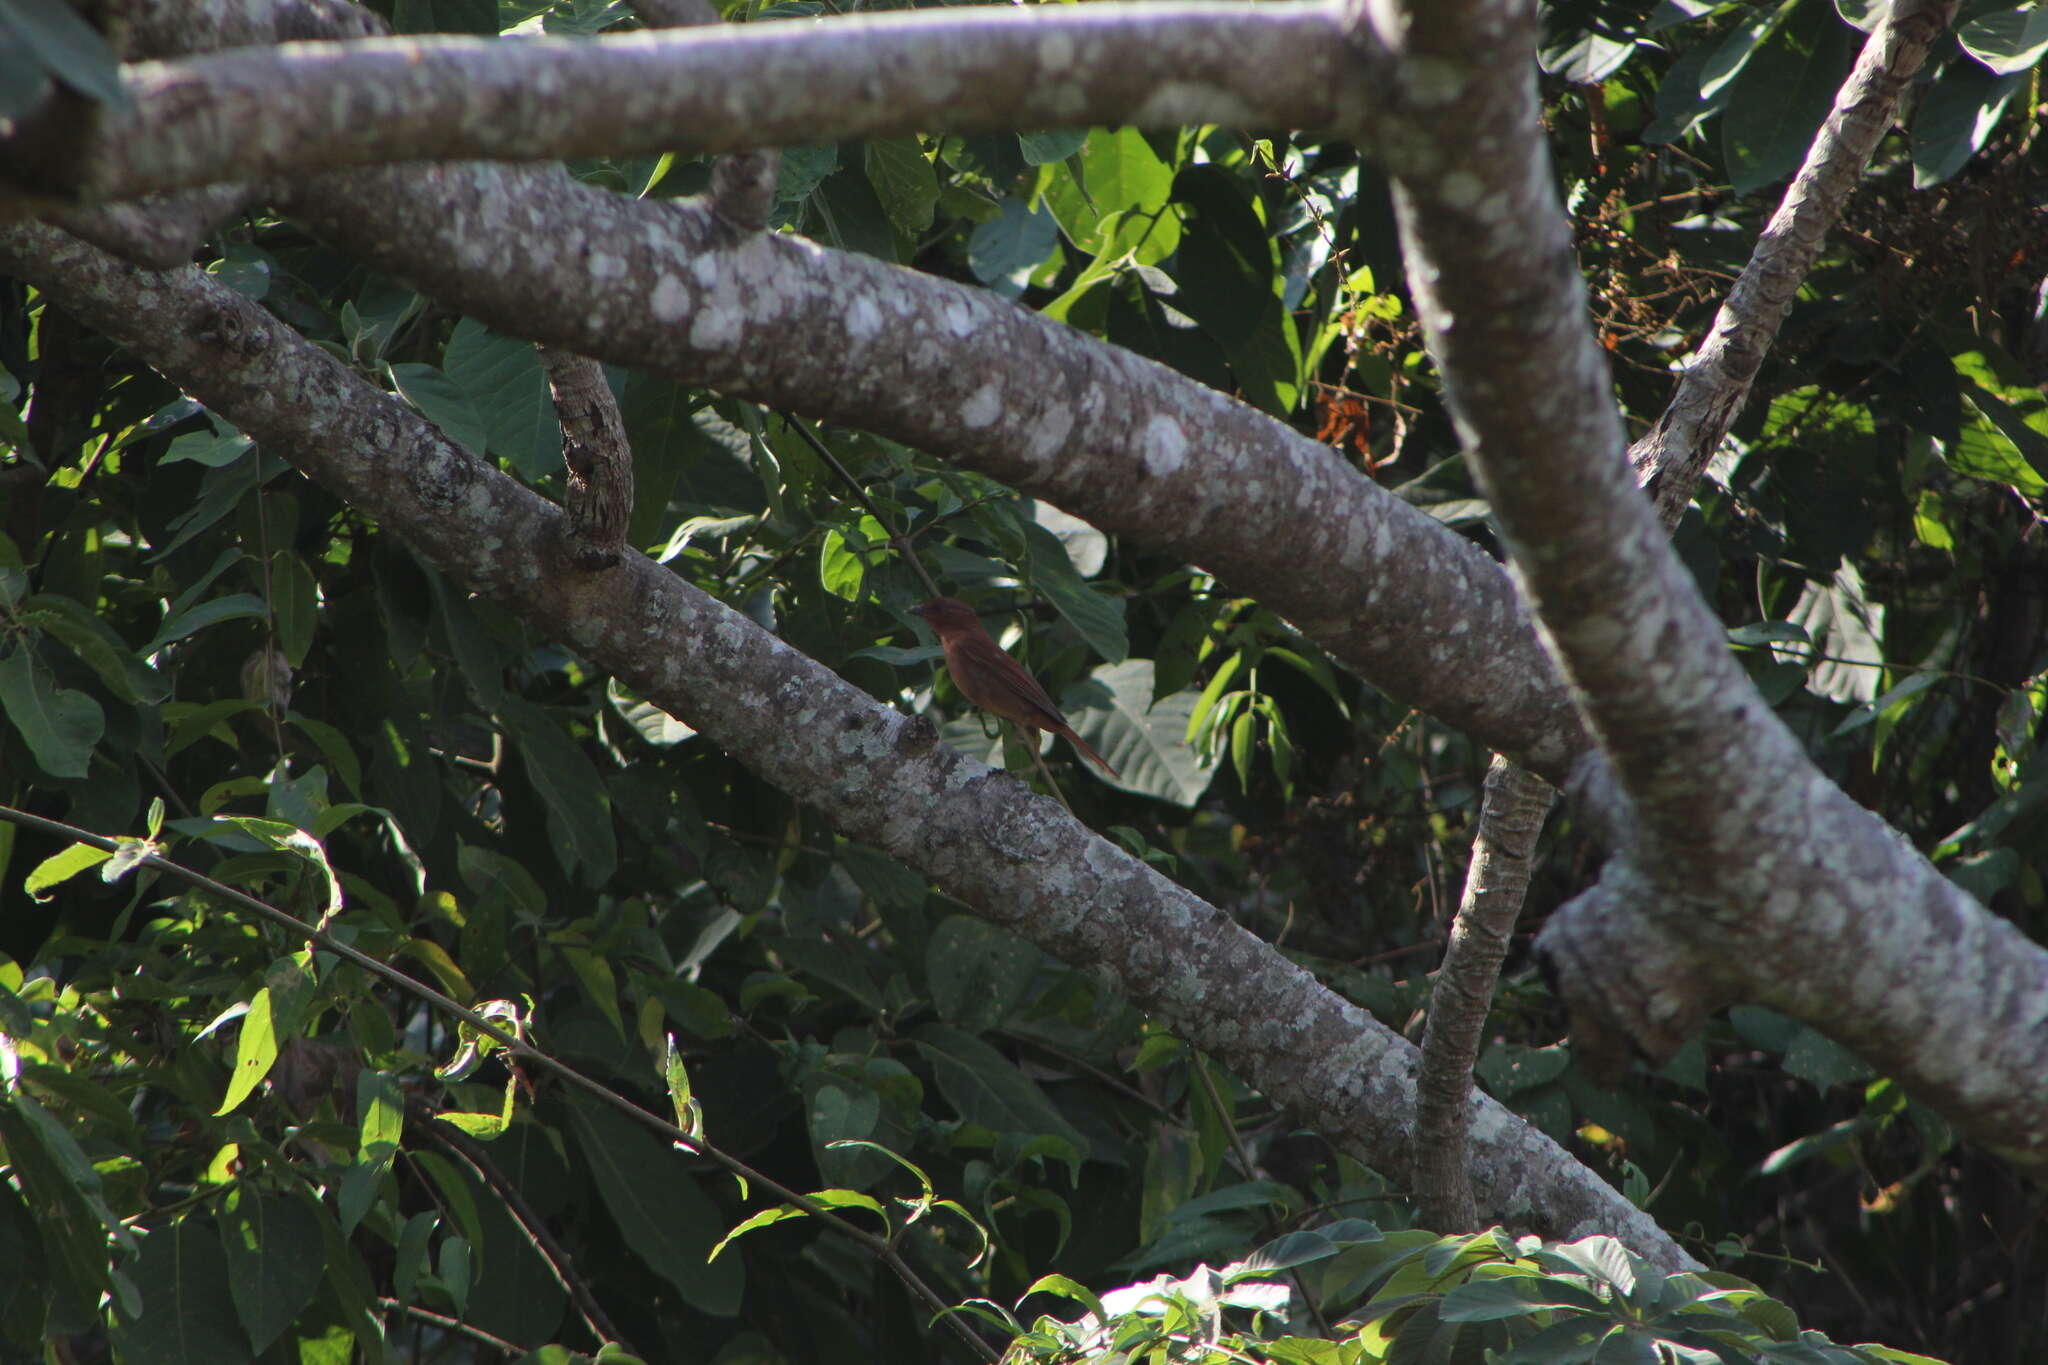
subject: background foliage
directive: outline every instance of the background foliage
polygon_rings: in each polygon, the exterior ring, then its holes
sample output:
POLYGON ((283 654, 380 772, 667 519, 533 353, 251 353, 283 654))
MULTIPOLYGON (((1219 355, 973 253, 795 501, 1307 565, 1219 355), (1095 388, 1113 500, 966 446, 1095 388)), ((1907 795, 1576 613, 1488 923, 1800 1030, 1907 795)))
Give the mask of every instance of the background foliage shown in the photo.
MULTIPOLYGON (((488 1002, 577 1069, 661 1112, 672 1036, 711 1142, 789 1186, 871 1195, 918 1273, 950 1300, 1013 1305, 1042 1277, 1063 1298, 1275 1244, 1250 1271, 1295 1263, 1349 1359, 1587 1359, 1604 1332, 1639 1350, 1670 1312, 1704 1359, 1836 1360, 1775 1301, 1723 1279, 1643 1280, 1614 1246, 1557 1250, 1411 1231, 1401 1196, 1068 967, 975 918, 878 853, 846 841, 684 727, 480 600, 18 283, 0 282, 5 511, 0 544, 0 783, 6 803, 160 847, 466 1002, 488 1002), (909 1161, 954 1208, 888 1202, 920 1191, 909 1161)), ((498 1054, 451 1080, 459 1032, 416 1000, 211 894, 56 839, 0 823, 0 1017, 12 1102, 0 1110, 0 1329, 14 1354, 54 1341, 79 1359, 466 1359, 491 1353, 451 1322, 554 1358, 598 1348, 562 1281, 591 1286, 622 1338, 656 1360, 804 1360, 958 1350, 880 1262, 810 1219, 780 1220, 705 1254, 771 1198, 498 1054)), ((2048 173, 2039 139, 2041 10, 1971 3, 1859 194, 1678 541, 1762 689, 1831 773, 1988 904, 2040 938, 2048 902, 2044 489, 2048 489, 2048 173)), ((999 744, 941 680, 896 534, 1021 653, 1124 779, 1057 764, 1078 813, 1259 931, 1396 1029, 1416 1029, 1487 757, 1458 734, 1387 701, 1229 585, 904 447, 847 430, 818 432, 861 493, 816 455, 791 418, 640 372, 616 372, 638 470, 632 541, 884 700, 946 716, 948 741, 999 762, 999 744)), ((1492 545, 1408 309, 1383 181, 1348 145, 1207 127, 907 139, 786 151, 776 221, 831 245, 983 285, 1283 415, 1463 533, 1492 545)), ((1707 1260, 1754 1280, 1828 1334, 1973 1360, 2022 1359, 2048 1339, 2037 1282, 2039 1201, 1862 1061, 1769 1010, 1734 1009, 1662 1072, 1604 1091, 1576 1071, 1542 980, 1511 960, 1480 1081, 1615 1180, 1707 1260)), ((1598 325, 1632 421, 1652 419, 1856 53, 1864 5, 1575 2, 1545 7, 1548 113, 1598 325)), ((200 262, 534 486, 559 496, 560 437, 534 353, 267 216, 227 225, 200 262)), ((1116 1329, 1128 1350, 1169 1329, 1280 1360, 1339 1358, 1191 1278, 1116 1329)), ((618 4, 395 0, 399 30, 597 32, 630 20, 618 4)), ((574 174, 632 195, 696 193, 708 165, 669 157, 577 164, 574 174)), ((1560 819, 1527 927, 1590 874, 1592 850, 1560 819)), ((1050 1359, 1111 1342, 1044 1322, 1018 1348, 1050 1359)), ((752 21, 824 12, 785 0, 752 21)))

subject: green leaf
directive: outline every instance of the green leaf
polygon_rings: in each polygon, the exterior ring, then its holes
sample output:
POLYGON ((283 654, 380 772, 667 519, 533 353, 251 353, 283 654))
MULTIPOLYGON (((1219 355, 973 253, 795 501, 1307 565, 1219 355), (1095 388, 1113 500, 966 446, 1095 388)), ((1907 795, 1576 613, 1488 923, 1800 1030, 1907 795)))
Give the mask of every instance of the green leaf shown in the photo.
POLYGON ((270 992, 264 987, 256 992, 241 1023, 235 1064, 225 1096, 220 1106, 214 1111, 216 1118, 232 1112, 264 1079, 277 1058, 279 1041, 272 1019, 270 992))
POLYGON ((925 967, 933 1003, 947 1021, 971 1031, 993 1028, 1035 992, 1034 973, 1046 958, 1037 948, 1011 933, 972 915, 951 915, 934 929, 925 951, 925 967))
POLYGON ((865 563, 861 552, 849 545, 842 531, 834 527, 824 538, 820 558, 820 583, 827 591, 848 601, 859 601, 865 574, 865 563))
POLYGON ((724 1220, 688 1171, 681 1156, 642 1127, 607 1107, 578 1095, 570 1099, 570 1115, 582 1157, 627 1244, 649 1268, 673 1285, 687 1304, 714 1317, 731 1317, 738 1311, 745 1280, 742 1262, 735 1258, 708 1259, 723 1240, 718 1234, 724 1220))
POLYGON ((57 593, 38 593, 22 602, 22 621, 53 635, 89 666, 118 698, 129 703, 155 704, 169 695, 169 683, 83 602, 57 593))
POLYGON ((154 637, 140 652, 146 656, 155 654, 169 644, 226 620, 267 617, 268 608, 261 598, 249 593, 234 593, 213 599, 167 616, 154 637))
POLYGON ((1024 523, 1024 532, 1029 551, 1029 581, 1098 654, 1110 664, 1122 663, 1129 654, 1122 599, 1095 591, 1075 568, 1060 539, 1036 521, 1024 523))
POLYGON ((1525 1316, 1545 1308, 1605 1315, 1612 1311, 1596 1294, 1562 1280, 1533 1276, 1516 1276, 1474 1281, 1458 1287, 1445 1296, 1438 1310, 1440 1319, 1446 1322, 1472 1322, 1495 1321, 1525 1316))
POLYGON ((262 1192, 244 1184, 230 1191, 221 1208, 220 1231, 233 1304, 251 1344, 259 1354, 282 1334, 316 1293, 325 1273, 325 1250, 318 1217, 299 1199, 262 1192))
POLYGON ((727 1245, 746 1233, 782 1222, 809 1216, 808 1211, 794 1204, 785 1204, 772 1209, 764 1210, 749 1217, 733 1227, 711 1249, 708 1259, 714 1263, 727 1245))
POLYGON ((937 175, 918 138, 911 136, 873 140, 866 144, 866 174, 888 218, 899 230, 913 237, 930 228, 939 198, 937 175))
POLYGON ((293 551, 280 549, 271 556, 268 577, 268 590, 277 645, 294 670, 302 666, 310 650, 317 621, 318 589, 312 570, 293 551))
POLYGON ((1002 201, 997 217, 976 226, 968 241, 968 263, 976 278, 986 285, 1006 280, 1020 291, 1032 273, 1050 257, 1058 245, 1058 224, 1049 212, 1031 207, 1024 199, 1009 196, 1002 201))
POLYGON ((1028 165, 1040 165, 1063 162, 1086 146, 1089 134, 1087 129, 1064 129, 1046 132, 1018 132, 1016 136, 1023 158, 1028 165))
POLYGON ((1835 93, 1854 59, 1858 45, 1855 31, 1839 21, 1827 4, 1807 3, 1769 35, 1735 80, 1721 124, 1722 144, 1735 194, 1746 194, 1792 174, 1800 167, 1814 134, 1833 106, 1835 93))
POLYGON ((1959 27, 1957 36, 1963 48, 1997 75, 2004 76, 2025 72, 2037 65, 2048 50, 2048 10, 2032 5, 1978 16, 1959 27))
POLYGON ((139 1317, 117 1312, 112 1336, 119 1359, 161 1365, 233 1365, 255 1359, 230 1290, 227 1261, 219 1235, 201 1219, 189 1215, 168 1226, 153 1227, 143 1241, 140 1255, 126 1272, 142 1293, 139 1317))
POLYGON ((927 1024, 916 1031, 915 1046, 931 1068, 939 1089, 965 1120, 999 1133, 1051 1136, 1072 1147, 1067 1159, 1076 1180, 1081 1159, 1088 1150, 1087 1140, 1062 1116, 1036 1084, 1022 1074, 996 1050, 974 1036, 945 1024, 927 1024))
POLYGON ((489 429, 460 384, 437 367, 418 363, 402 363, 389 366, 390 376, 398 393, 441 431, 450 440, 479 456, 483 455, 489 444, 489 429))
POLYGON ((1913 117, 1911 136, 1915 189, 1929 188, 1951 178, 1982 147, 2013 97, 2026 86, 2026 74, 1996 75, 1975 62, 1948 65, 1919 102, 1913 117))
POLYGON ((81 94, 120 111, 132 105, 122 81, 118 59, 102 35, 64 0, 0 0, 0 32, 5 32, 48 73, 81 94))
POLYGON ((53 778, 86 778, 89 759, 104 730, 104 716, 99 704, 83 692, 61 687, 38 666, 28 648, 17 646, 12 653, 0 659, 0 706, 26 742, 38 765, 53 778))
POLYGON ((519 476, 531 482, 561 470, 561 431, 548 389, 545 373, 532 344, 493 332, 474 319, 465 317, 454 327, 444 357, 445 372, 466 397, 487 433, 490 453, 508 462, 519 476))
POLYGON ((33 869, 23 883, 23 889, 35 901, 48 901, 53 897, 45 892, 81 872, 104 862, 113 856, 111 852, 80 842, 46 858, 33 869))
POLYGON ((1059 702, 1077 732, 1120 769, 1116 779, 1091 767, 1090 771, 1099 780, 1122 789, 1192 809, 1201 801, 1221 764, 1213 759, 1205 760, 1187 741, 1199 699, 1193 690, 1174 693, 1153 702, 1154 666, 1151 660, 1135 659, 1095 668, 1086 680, 1064 691, 1059 702))
POLYGON ((609 797, 590 759, 545 712, 507 693, 498 711, 520 752, 528 778, 546 806, 548 834, 563 870, 589 886, 603 886, 616 868, 617 848, 609 797))

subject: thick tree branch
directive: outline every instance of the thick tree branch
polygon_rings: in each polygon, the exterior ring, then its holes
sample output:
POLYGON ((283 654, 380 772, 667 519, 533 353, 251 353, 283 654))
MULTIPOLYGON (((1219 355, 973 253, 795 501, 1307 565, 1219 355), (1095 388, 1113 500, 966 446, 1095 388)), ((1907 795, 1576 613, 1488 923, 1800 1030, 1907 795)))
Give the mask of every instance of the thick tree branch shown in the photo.
POLYGON ((1079 6, 988 7, 851 16, 821 21, 671 29, 576 40, 383 39, 245 49, 124 68, 132 109, 103 111, 89 132, 68 126, 0 141, 0 182, 94 204, 201 185, 404 161, 464 159, 531 160, 668 151, 716 152, 904 134, 1101 125, 1361 126, 1369 121, 1369 59, 1342 41, 1341 12, 1324 0, 1108 3, 1079 6), (63 136, 61 154, 43 142, 63 136))
MULTIPOLYGON (((1750 685, 1631 475, 1603 354, 1595 347, 1539 124, 1528 10, 1516 0, 1469 0, 1417 7, 1411 29, 1380 29, 1413 75, 1395 97, 1403 130, 1390 140, 1412 288, 1459 427, 1512 545, 1525 588, 1575 688, 1632 816, 1602 892, 1552 916, 1540 943, 1554 949, 1599 933, 1585 978, 1564 980, 1575 1010, 1604 1011, 1653 1056, 1699 1011, 1736 998, 1771 1004, 1812 1023, 1869 1058, 1980 1140, 2026 1163, 2048 1159, 2048 954, 1953 885, 1820 774, 1750 685)), ((1390 6, 1362 10, 1369 25, 1390 6)))
POLYGON ((1707 339, 1692 358, 1665 413, 1629 452, 1639 480, 1649 487, 1665 527, 1676 527, 1695 485, 1745 403, 1753 381, 1793 301, 1896 112, 1901 95, 1955 12, 1957 0, 1897 0, 1866 42, 1829 115, 1715 319, 1707 339))
MULTIPOLYGON (((766 229, 777 199, 780 152, 767 147, 721 155, 713 164, 708 201, 711 211, 742 233, 766 229)), ((709 0, 634 0, 634 9, 648 27, 697 27, 721 23, 721 16, 709 0)))
MULTIPOLYGON (((768 779, 818 809, 846 833, 888 851, 991 919, 1063 959, 1106 972, 1123 993, 1349 1150, 1388 1172, 1405 1175, 1414 1050, 1210 906, 986 767, 936 747, 930 723, 887 708, 641 555, 594 575, 561 571, 559 510, 451 444, 418 415, 250 302, 194 270, 142 273, 50 228, 23 225, 0 232, 0 261, 365 512, 457 579, 508 604, 538 627, 693 724, 768 779)), ((1485 1099, 1474 1128, 1475 1187, 1489 1216, 1567 1236, 1607 1229, 1667 1269, 1689 1261, 1655 1224, 1544 1136, 1485 1099)))
POLYGON ((740 240, 700 206, 623 200, 547 172, 471 164, 358 172, 297 186, 289 207, 348 252, 501 329, 879 434, 937 453, 1113 530, 1181 554, 1281 613, 1383 691, 1414 702, 1537 772, 1562 780, 1585 742, 1578 718, 1507 577, 1485 554, 1283 423, 1166 368, 977 290, 777 234, 740 240))

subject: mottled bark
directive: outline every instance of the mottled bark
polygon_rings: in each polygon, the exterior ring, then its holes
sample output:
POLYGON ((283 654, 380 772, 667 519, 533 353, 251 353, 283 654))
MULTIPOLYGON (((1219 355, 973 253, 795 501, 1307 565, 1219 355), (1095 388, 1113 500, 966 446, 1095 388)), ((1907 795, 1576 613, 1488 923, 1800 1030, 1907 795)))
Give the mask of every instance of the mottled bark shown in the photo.
POLYGON ((1753 382, 1796 295, 1896 113, 1901 96, 1956 10, 1958 0, 1898 0, 1867 40, 1833 107, 1698 351, 1694 354, 1666 411, 1629 452, 1639 480, 1649 489, 1666 528, 1676 527, 1698 481, 1747 400, 1753 382))
POLYGON ((1632 475, 1603 353, 1594 344, 1540 125, 1531 51, 1534 17, 1517 0, 1467 0, 1400 11, 1376 2, 1360 12, 1410 73, 1391 103, 1402 131, 1386 139, 1413 293, 1477 474, 1509 539, 1523 585, 1611 768, 1622 844, 1595 889, 1549 919, 1540 941, 1578 1018, 1599 1026, 1592 1053, 1666 1055, 1704 1012, 1734 1000, 1755 1000, 1796 1015, 1861 1053, 1980 1141, 2025 1163, 2048 1163, 2048 953, 1965 894, 1821 775, 1749 683, 1632 475))
MULTIPOLYGON (((849 836, 882 848, 988 918, 1066 961, 1106 974, 1118 990, 1360 1159, 1400 1179, 1407 1176, 1415 1049, 1218 911, 1002 774, 937 745, 931 722, 889 708, 638 553, 596 573, 565 572, 560 510, 447 440, 429 422, 255 305, 195 269, 143 273, 49 227, 0 228, 0 267, 25 279, 365 513, 467 587, 503 602, 544 632, 687 721, 773 784, 813 806, 849 836)), ((1652 1221, 1547 1138, 1490 1100, 1480 1100, 1474 1128, 1474 1183, 1488 1217, 1562 1237, 1609 1231, 1668 1270, 1691 1262, 1652 1221)))
POLYGON ((618 404, 599 362, 556 347, 541 346, 539 353, 563 436, 565 474, 564 507, 573 565, 586 571, 614 564, 622 552, 634 501, 633 459, 618 404))
POLYGON ((1359 126, 1370 118, 1369 59, 1343 42, 1339 11, 1323 0, 1107 3, 1080 6, 976 7, 840 17, 828 21, 658 30, 590 39, 393 38, 231 51, 124 67, 132 109, 50 120, 0 140, 0 179, 29 181, 36 190, 94 204, 207 184, 396 162, 466 158, 548 161, 593 154, 744 152, 759 147, 900 135, 1100 125, 1359 126))
POLYGON ((1465 886, 1431 994, 1417 1078, 1415 1192, 1421 1224, 1445 1232, 1477 1230, 1479 1218, 1468 1170, 1473 1065, 1478 1058, 1500 968, 1531 877, 1537 840, 1556 794, 1553 787, 1496 755, 1487 775, 1465 886))

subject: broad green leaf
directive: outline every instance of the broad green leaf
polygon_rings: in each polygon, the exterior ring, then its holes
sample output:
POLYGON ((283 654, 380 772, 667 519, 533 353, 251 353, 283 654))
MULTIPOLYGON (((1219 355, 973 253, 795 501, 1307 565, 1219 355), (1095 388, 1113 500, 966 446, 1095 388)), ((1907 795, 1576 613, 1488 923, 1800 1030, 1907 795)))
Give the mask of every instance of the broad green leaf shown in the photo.
POLYGON ((530 482, 561 471, 561 430, 549 394, 545 374, 532 344, 493 332, 469 317, 456 324, 444 356, 445 372, 467 398, 487 433, 490 453, 507 461, 520 476, 530 482))
POLYGON ((140 1316, 116 1313, 112 1337, 120 1360, 147 1361, 154 1365, 233 1365, 255 1359, 230 1289, 227 1260, 219 1234, 200 1217, 188 1216, 150 1230, 128 1274, 142 1295, 140 1316))
POLYGON ((687 1304, 714 1317, 732 1317, 738 1310, 746 1278, 739 1258, 708 1259, 721 1241, 722 1217, 690 1173, 682 1156, 642 1127, 605 1106, 576 1095, 570 1101, 570 1114, 581 1156, 628 1245, 650 1269, 674 1286, 687 1304))
POLYGON ((1047 210, 1031 208, 1023 199, 1008 197, 1003 200, 997 217, 977 225, 968 241, 968 262, 977 279, 986 285, 1006 281, 1020 291, 1032 272, 1042 265, 1057 247, 1058 224, 1047 210))
POLYGON ((73 7, 61 0, 0 0, 0 32, 8 37, 7 47, 16 45, 40 67, 73 90, 119 111, 132 106, 120 74, 119 60, 103 36, 73 7))
POLYGON ((1858 45, 1856 32, 1839 21, 1827 4, 1806 3, 1764 39, 1730 88, 1728 104, 1721 120, 1722 144, 1735 194, 1746 194, 1792 174, 1799 168, 1814 134, 1833 106, 1835 94, 1855 57, 1858 45))
POLYGON ((479 456, 483 455, 489 444, 489 429, 461 385, 436 366, 411 362, 390 365, 389 369, 395 390, 450 440, 479 456))
POLYGON ((268 575, 269 597, 277 645, 295 670, 303 665, 311 647, 318 614, 318 587, 312 571, 293 551, 280 549, 272 555, 268 575))
POLYGON ((925 952, 925 966, 933 1002, 947 1021, 972 1032, 993 1028, 1034 992, 1033 974, 1046 958, 1037 948, 1011 933, 972 915, 952 915, 943 920, 932 934, 925 952))
POLYGON ((1019 132, 1016 136, 1024 160, 1029 166, 1061 162, 1074 155, 1086 145, 1089 135, 1086 129, 1065 129, 1032 133, 1019 132))
POLYGON ((221 1207, 219 1230, 226 1259, 228 1286, 240 1323, 257 1352, 265 1351, 294 1320, 316 1292, 325 1274, 324 1248, 317 1216, 297 1198, 265 1193, 247 1184, 231 1190, 221 1207))
POLYGON ((234 593, 197 604, 167 617, 151 640, 140 653, 152 656, 169 644, 226 620, 267 617, 268 608, 261 598, 249 593, 234 593))
POLYGON ((1997 75, 2003 76, 2021 73, 2037 66, 2048 49, 2048 10, 2037 4, 1980 15, 1959 27, 1957 36, 1963 48, 1997 75))
POLYGON ((545 804, 549 837, 563 870, 591 887, 605 884, 616 866, 617 849, 609 797, 590 759, 544 711, 508 693, 498 709, 523 759, 526 774, 545 804))
POLYGON ((866 175, 891 222, 900 230, 913 237, 930 229, 940 193, 934 168, 916 136, 876 139, 865 144, 866 175))
POLYGON ((1070 1169, 1078 1180, 1080 1158, 1088 1151, 1087 1141, 1051 1103, 1043 1092, 995 1049, 974 1036, 945 1024, 928 1024, 915 1031, 916 1048, 931 1067, 938 1087, 964 1119, 996 1132, 1051 1136, 1071 1146, 1070 1169))
POLYGON ((169 683, 117 634, 106 621, 77 599, 53 593, 38 593, 23 601, 21 620, 54 636, 90 667, 119 699, 132 703, 155 704, 169 695, 169 683))
POLYGON ((1064 691, 1059 702, 1076 731, 1120 770, 1120 777, 1112 778, 1089 765, 1094 777, 1113 786, 1190 808, 1198 804, 1221 765, 1214 759, 1205 760, 1188 742, 1187 734, 1199 697, 1193 690, 1178 692, 1153 702, 1154 662, 1140 658, 1094 668, 1087 680, 1064 691))
POLYGON ((1061 541, 1042 525, 1032 522, 1025 525, 1025 535, 1030 548, 1029 583, 1041 593, 1099 656, 1111 665, 1123 662, 1129 654, 1122 599, 1095 590, 1076 570, 1061 541))
POLYGON ((1924 189, 1941 183, 1956 174, 1983 145, 2013 97, 2026 86, 2026 74, 1996 75, 1974 61, 1948 65, 1918 103, 1913 116, 1911 147, 1915 189, 1924 189))
POLYGON ((1782 0, 1777 6, 1763 5, 1752 10, 1713 51, 1699 71, 1697 89, 1701 98, 1711 98, 1741 73, 1761 49, 1765 41, 1800 4, 1800 0, 1782 0))
POLYGON ((0 658, 0 707, 26 742, 38 765, 53 778, 85 778, 89 759, 104 730, 104 715, 98 703, 85 693, 59 686, 35 661, 30 649, 18 643, 10 654, 0 658))

